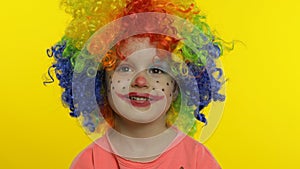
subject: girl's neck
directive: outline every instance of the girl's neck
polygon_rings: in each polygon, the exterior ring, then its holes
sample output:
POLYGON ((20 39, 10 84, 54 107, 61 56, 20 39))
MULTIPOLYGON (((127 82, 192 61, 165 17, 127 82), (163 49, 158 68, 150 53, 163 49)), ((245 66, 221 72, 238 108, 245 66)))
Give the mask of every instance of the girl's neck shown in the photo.
MULTIPOLYGON (((123 134, 113 129, 109 129, 106 135, 112 151, 117 155, 129 160, 141 162, 146 162, 151 161, 155 159, 164 152, 168 150, 176 139, 179 133, 176 128, 172 127, 168 128, 156 135, 147 137, 143 134, 139 133, 146 130, 138 130, 134 127, 134 132, 126 131, 131 128, 122 128, 123 134), (132 135, 138 135, 144 137, 132 137, 132 135), (124 131, 126 134, 125 136, 124 131)), ((139 126, 134 126, 137 127, 139 126)))
POLYGON ((114 129, 122 134, 123 134, 130 137, 139 138, 143 138, 152 137, 157 135, 163 132, 168 129, 166 125, 166 116, 162 116, 158 119, 153 122, 149 123, 139 123, 133 122, 123 118, 116 116, 115 119, 115 125, 114 129))

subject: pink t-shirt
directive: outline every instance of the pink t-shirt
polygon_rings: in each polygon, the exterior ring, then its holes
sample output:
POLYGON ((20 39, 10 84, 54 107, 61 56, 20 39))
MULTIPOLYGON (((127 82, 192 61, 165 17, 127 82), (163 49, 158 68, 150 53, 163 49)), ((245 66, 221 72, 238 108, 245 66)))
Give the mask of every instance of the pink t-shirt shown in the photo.
POLYGON ((93 143, 84 150, 76 157, 71 166, 70 169, 219 169, 221 168, 217 162, 208 150, 200 143, 196 141, 188 136, 184 135, 182 132, 178 132, 177 136, 169 147, 159 156, 155 159, 151 161, 147 162, 137 162, 126 159, 107 151, 97 144, 98 142, 102 145, 109 145, 109 142, 106 136, 103 137, 96 141, 96 143, 93 143))

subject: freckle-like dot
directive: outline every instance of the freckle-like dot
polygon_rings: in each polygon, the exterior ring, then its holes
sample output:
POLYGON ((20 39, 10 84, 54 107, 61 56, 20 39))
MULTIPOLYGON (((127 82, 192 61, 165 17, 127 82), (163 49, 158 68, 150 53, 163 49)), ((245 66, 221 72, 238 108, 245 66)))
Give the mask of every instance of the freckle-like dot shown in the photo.
POLYGON ((125 87, 121 88, 124 89, 125 89, 125 87))
POLYGON ((173 94, 170 94, 170 98, 172 95, 173 94))
POLYGON ((173 83, 173 81, 170 82, 173 83))
POLYGON ((169 86, 169 83, 167 81, 166 85, 169 86))
POLYGON ((114 90, 114 87, 111 88, 114 90))
POLYGON ((164 89, 161 90, 164 91, 164 89))
POLYGON ((130 79, 127 79, 127 81, 130 81, 130 79))
POLYGON ((154 90, 155 90, 155 88, 151 89, 154 90))
POLYGON ((111 79, 111 76, 109 76, 109 79, 111 79))
POLYGON ((120 80, 118 80, 118 83, 120 83, 120 80))
POLYGON ((156 81, 156 83, 159 83, 159 81, 156 81))
POLYGON ((110 84, 112 84, 112 81, 110 81, 110 84))

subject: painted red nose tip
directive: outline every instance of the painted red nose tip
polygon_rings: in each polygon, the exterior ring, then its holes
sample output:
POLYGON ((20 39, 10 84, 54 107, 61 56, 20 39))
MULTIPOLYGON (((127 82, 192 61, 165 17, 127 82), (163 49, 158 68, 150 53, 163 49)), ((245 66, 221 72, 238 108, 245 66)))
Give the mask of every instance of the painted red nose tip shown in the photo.
POLYGON ((146 86, 147 82, 145 78, 142 76, 138 76, 135 80, 135 85, 136 85, 141 87, 146 86))

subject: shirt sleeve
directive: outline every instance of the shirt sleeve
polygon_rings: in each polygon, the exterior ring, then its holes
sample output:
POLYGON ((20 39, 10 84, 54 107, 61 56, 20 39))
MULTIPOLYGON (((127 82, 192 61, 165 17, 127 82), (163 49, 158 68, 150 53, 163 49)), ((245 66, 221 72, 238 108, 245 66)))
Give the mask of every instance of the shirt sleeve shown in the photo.
POLYGON ((93 158, 93 148, 90 146, 88 147, 79 154, 73 161, 70 167, 70 169, 94 169, 93 158))
POLYGON ((198 148, 197 163, 196 168, 199 169, 221 169, 220 165, 218 163, 209 151, 205 146, 201 145, 199 149, 198 148))

